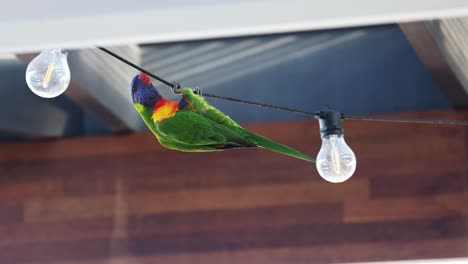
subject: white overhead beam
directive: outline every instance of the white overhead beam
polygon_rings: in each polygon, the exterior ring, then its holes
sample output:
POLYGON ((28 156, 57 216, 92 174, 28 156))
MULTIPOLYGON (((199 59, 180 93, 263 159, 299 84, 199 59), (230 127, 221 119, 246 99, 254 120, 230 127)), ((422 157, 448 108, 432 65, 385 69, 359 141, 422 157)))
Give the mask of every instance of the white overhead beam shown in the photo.
POLYGON ((468 60, 466 56, 468 52, 467 46, 468 42, 465 37, 468 32, 465 25, 468 25, 468 19, 448 19, 422 22, 403 23, 399 26, 413 47, 420 60, 431 74, 433 80, 437 82, 439 87, 445 94, 455 108, 464 108, 468 107, 468 60))
POLYGON ((16 0, 2 6, 0 13, 0 34, 2 38, 0 45, 0 53, 32 52, 52 47, 71 48, 81 48, 99 45, 120 45, 134 43, 150 43, 275 33, 356 26, 406 22, 455 17, 468 15, 468 0, 420 0, 416 1, 398 0, 291 0, 287 1, 281 0, 206 0, 192 1, 188 0, 160 1, 105 0, 101 1, 87 0, 65 2, 56 0, 35 1, 31 0, 16 0))
POLYGON ((426 22, 425 24, 427 28, 432 34, 437 44, 446 58, 449 65, 464 87, 465 102, 464 107, 468 106, 467 99, 468 101, 468 57, 467 59, 468 51, 468 39, 466 38, 468 31, 467 27, 468 25, 468 18, 462 18, 460 19, 450 19, 426 22))

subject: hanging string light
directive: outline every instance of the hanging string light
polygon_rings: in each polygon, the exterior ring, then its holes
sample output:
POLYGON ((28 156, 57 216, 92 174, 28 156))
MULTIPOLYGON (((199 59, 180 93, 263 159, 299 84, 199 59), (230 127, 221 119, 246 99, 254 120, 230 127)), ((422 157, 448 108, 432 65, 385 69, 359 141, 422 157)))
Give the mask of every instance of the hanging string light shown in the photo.
POLYGON ((342 121, 342 114, 336 111, 329 109, 319 112, 316 117, 319 121, 322 144, 316 159, 316 166, 321 177, 330 182, 336 183, 343 182, 350 178, 353 174, 355 172, 357 163, 355 154, 345 142, 344 137, 342 121))
POLYGON ((56 97, 65 92, 70 82, 71 75, 67 60, 67 54, 63 53, 61 49, 50 49, 42 51, 42 52, 30 62, 26 70, 26 82, 31 91, 37 95, 44 98, 51 98, 56 97))
MULTIPOLYGON (((346 115, 342 113, 328 109, 318 112, 312 112, 280 106, 205 93, 198 89, 194 91, 201 96, 224 100, 258 106, 272 109, 285 111, 313 116, 319 120, 320 130, 322 141, 322 145, 316 160, 316 166, 321 177, 330 182, 336 183, 345 181, 351 177, 356 169, 357 163, 355 154, 345 142, 344 137, 342 119, 373 121, 448 125, 468 125, 468 120, 444 120, 410 119, 361 116, 346 115)), ((57 96, 64 92, 68 86, 70 81, 70 71, 67 62, 67 56, 59 49, 44 51, 29 64, 26 73, 26 79, 29 87, 36 94, 42 97, 49 98, 57 96)), ((140 71, 169 86, 174 93, 178 94, 182 92, 182 86, 176 82, 170 82, 154 74, 111 51, 102 47, 97 47, 102 51, 132 67, 140 71)))

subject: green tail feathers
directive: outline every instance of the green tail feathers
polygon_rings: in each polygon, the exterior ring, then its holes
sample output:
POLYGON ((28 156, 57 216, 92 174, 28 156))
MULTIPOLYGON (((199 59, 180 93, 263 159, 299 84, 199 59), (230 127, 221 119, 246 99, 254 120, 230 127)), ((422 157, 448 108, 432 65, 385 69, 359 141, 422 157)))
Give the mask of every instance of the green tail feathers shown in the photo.
POLYGON ((315 159, 301 153, 300 152, 281 144, 264 137, 249 131, 245 130, 246 135, 245 135, 248 140, 253 143, 263 148, 276 152, 297 158, 306 161, 315 163, 315 159))

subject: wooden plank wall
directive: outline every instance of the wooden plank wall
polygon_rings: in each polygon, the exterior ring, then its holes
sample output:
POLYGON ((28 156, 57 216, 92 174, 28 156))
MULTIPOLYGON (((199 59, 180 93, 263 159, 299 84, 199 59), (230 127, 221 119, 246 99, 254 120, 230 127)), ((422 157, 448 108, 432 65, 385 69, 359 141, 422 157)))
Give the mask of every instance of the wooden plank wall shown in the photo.
MULTIPOLYGON (((333 263, 403 259, 463 257, 468 255, 467 189, 468 129, 461 126, 445 126, 345 121, 346 140, 358 156, 358 169, 353 178, 344 184, 330 184, 320 179, 314 165, 263 150, 235 150, 217 153, 182 153, 163 149, 151 135, 146 133, 61 140, 50 140, 0 145, 0 263, 65 263, 69 264, 140 263, 333 263)), ((321 146, 316 121, 296 122, 252 125, 248 128, 315 156, 321 146)), ((406 115, 411 116, 468 120, 468 111, 406 115)))

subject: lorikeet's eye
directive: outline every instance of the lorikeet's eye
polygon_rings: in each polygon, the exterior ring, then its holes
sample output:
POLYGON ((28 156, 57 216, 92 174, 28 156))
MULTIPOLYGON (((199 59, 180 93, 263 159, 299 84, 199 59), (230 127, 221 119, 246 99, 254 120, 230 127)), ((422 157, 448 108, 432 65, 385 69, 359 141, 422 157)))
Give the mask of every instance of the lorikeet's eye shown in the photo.
POLYGON ((138 89, 138 85, 136 85, 132 87, 132 93, 135 93, 138 89))

